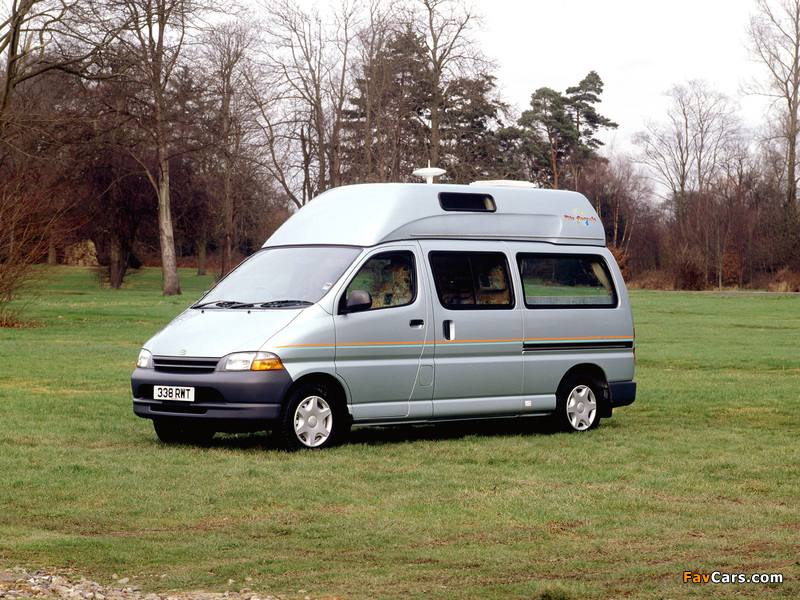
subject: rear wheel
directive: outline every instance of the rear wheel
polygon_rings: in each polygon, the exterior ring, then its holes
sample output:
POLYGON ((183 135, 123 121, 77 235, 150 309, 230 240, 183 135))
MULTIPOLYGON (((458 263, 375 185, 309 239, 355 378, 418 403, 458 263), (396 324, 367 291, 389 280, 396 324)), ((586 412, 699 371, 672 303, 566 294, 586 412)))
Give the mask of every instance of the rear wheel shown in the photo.
POLYGON ((170 444, 176 443, 193 444, 202 444, 210 442, 216 432, 203 424, 189 422, 178 419, 153 419, 153 426, 158 437, 162 442, 170 444))
POLYGON ((290 450, 303 449, 319 449, 331 446, 343 439, 349 430, 349 420, 343 405, 337 396, 323 383, 309 383, 301 386, 291 395, 284 407, 281 419, 281 430, 285 447, 290 450))
POLYGON ((597 426, 600 416, 598 403, 601 397, 600 388, 592 377, 580 375, 567 380, 561 387, 558 394, 557 417, 563 429, 572 432, 586 431, 597 426))

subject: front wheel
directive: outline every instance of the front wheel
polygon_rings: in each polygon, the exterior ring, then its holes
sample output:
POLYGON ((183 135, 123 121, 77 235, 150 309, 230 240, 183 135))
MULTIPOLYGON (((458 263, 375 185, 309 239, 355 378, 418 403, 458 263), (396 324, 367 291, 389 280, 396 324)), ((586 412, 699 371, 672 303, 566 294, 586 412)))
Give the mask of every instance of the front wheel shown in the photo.
POLYGON ((601 397, 600 390, 597 384, 592 378, 585 376, 578 376, 570 379, 561 386, 558 394, 557 415, 560 423, 565 430, 572 432, 586 431, 596 427, 599 421, 598 401, 601 397))
POLYGON ((337 396, 326 386, 320 383, 312 383, 301 386, 290 397, 284 407, 281 419, 281 430, 285 447, 290 450, 304 449, 319 449, 329 447, 344 438, 349 428, 349 420, 337 396))

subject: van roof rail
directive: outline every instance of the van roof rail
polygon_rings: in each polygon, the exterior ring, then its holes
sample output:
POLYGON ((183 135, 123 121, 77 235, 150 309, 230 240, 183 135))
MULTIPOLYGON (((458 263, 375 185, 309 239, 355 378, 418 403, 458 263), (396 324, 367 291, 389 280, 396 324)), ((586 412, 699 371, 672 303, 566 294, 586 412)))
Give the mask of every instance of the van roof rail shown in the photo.
POLYGON ((476 185, 494 187, 506 187, 529 188, 536 188, 537 186, 533 182, 514 180, 478 180, 469 184, 472 185, 476 185))

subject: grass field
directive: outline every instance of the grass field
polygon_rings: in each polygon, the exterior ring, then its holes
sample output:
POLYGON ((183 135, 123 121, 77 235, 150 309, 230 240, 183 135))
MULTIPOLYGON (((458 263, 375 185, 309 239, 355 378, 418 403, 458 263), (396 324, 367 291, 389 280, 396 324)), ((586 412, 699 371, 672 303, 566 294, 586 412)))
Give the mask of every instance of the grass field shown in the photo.
POLYGON ((91 270, 58 269, 25 312, 37 327, 0 330, 0 567, 69 569, 102 583, 116 573, 147 591, 247 588, 288 598, 528 599, 655 598, 798 598, 800 587, 800 297, 786 295, 632 292, 637 338, 637 401, 587 434, 551 434, 537 422, 355 430, 350 444, 327 451, 289 454, 276 450, 270 435, 217 436, 209 447, 165 446, 158 441, 149 422, 133 416, 129 380, 140 345, 213 282, 182 271, 183 297, 162 298, 159 271, 146 269, 131 275, 123 291, 100 290, 91 270), (784 583, 683 583, 685 573, 781 573, 784 583))

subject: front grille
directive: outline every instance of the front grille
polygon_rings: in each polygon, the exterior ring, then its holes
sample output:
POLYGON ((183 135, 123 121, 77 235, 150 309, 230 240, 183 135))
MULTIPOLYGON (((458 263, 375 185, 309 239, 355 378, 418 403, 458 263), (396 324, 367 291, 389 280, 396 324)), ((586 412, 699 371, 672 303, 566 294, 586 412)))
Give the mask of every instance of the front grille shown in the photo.
POLYGON ((174 357, 154 356, 153 361, 154 369, 158 371, 172 373, 209 373, 214 372, 219 361, 217 358, 192 358, 174 357))

